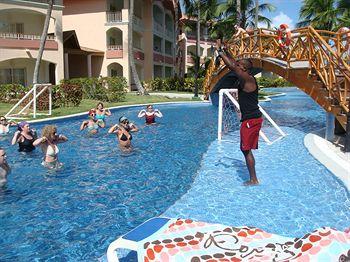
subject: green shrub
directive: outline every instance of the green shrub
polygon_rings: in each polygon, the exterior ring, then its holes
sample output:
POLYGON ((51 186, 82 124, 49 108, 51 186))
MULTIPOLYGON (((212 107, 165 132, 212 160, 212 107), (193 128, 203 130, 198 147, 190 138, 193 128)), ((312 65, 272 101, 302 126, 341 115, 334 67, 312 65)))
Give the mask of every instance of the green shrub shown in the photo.
MULTIPOLYGON (((170 78, 155 78, 155 79, 143 82, 143 86, 145 87, 146 91, 177 91, 190 92, 194 92, 195 86, 195 78, 185 78, 184 80, 174 77, 170 78)), ((198 81, 199 89, 199 93, 203 93, 203 89, 202 85, 203 85, 204 78, 200 78, 196 81, 198 81)))
POLYGON ((260 77, 256 79, 259 87, 267 88, 268 87, 278 87, 293 86, 293 84, 292 84, 286 80, 282 78, 272 78, 260 77))
POLYGON ((0 87, 0 101, 3 102, 7 103, 10 102, 16 102, 24 96, 29 89, 19 84, 1 84, 0 87))
POLYGON ((90 99, 102 101, 107 102, 112 102, 121 101, 125 98, 125 94, 127 87, 127 83, 125 77, 106 77, 102 78, 80 78, 65 80, 62 81, 62 83, 77 85, 81 87, 83 91, 83 99, 90 99))
POLYGON ((60 92, 62 93, 64 101, 64 105, 66 106, 70 106, 70 105, 74 106, 78 106, 83 98, 83 91, 81 87, 82 86, 71 84, 65 84, 65 83, 60 85, 60 92))
MULTIPOLYGON (((126 79, 123 77, 107 77, 101 79, 103 88, 106 90, 107 100, 107 102, 120 102, 125 100, 125 96, 127 85, 126 79)), ((101 100, 104 101, 106 100, 101 100)))
MULTIPOLYGON (((60 87, 60 86, 53 85, 52 87, 51 85, 52 99, 52 106, 53 110, 55 108, 63 107, 65 103, 64 100, 64 98, 61 92, 60 87)), ((49 108, 49 89, 47 89, 38 97, 37 102, 37 108, 39 111, 48 110, 49 108)), ((40 91, 39 89, 38 92, 40 91)))

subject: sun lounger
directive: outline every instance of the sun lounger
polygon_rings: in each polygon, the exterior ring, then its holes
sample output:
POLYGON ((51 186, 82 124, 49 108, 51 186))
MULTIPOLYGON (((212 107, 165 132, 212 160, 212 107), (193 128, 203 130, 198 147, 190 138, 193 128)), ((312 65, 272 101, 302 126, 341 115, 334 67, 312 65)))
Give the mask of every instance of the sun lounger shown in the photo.
POLYGON ((107 258, 108 262, 118 262, 118 259, 116 250, 120 248, 132 250, 137 251, 140 249, 140 243, 142 248, 143 240, 150 236, 154 235, 157 231, 166 225, 170 220, 169 218, 164 218, 156 217, 158 218, 153 218, 145 222, 134 229, 128 233, 120 237, 109 245, 107 252, 107 258))
POLYGON ((154 218, 147 221, 127 234, 114 241, 109 247, 107 253, 107 258, 109 262, 119 261, 115 251, 119 248, 128 249, 137 251, 138 261, 189 261, 193 262, 206 261, 288 261, 292 260, 297 261, 350 261, 350 231, 343 232, 327 227, 320 228, 299 238, 286 237, 268 233, 260 229, 252 227, 232 227, 219 224, 213 224, 193 221, 189 219, 180 219, 154 218))

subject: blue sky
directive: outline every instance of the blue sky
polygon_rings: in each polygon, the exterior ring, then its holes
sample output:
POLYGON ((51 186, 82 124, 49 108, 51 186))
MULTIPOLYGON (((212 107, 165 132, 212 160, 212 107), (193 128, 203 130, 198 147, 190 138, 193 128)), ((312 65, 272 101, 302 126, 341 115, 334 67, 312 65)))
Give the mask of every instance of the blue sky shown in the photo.
POLYGON ((264 15, 271 19, 274 25, 277 26, 281 24, 281 23, 285 23, 289 25, 294 28, 299 19, 299 13, 302 1, 303 0, 263 0, 262 3, 268 3, 273 4, 276 8, 275 12, 267 13, 264 15))
POLYGON ((277 9, 273 12, 269 13, 265 13, 265 17, 266 16, 271 19, 274 25, 274 26, 278 26, 282 23, 286 23, 286 24, 290 25, 290 27, 294 28, 296 23, 298 22, 299 14, 299 12, 301 5, 302 0, 261 0, 258 2, 263 3, 268 3, 273 4, 276 8, 277 9))

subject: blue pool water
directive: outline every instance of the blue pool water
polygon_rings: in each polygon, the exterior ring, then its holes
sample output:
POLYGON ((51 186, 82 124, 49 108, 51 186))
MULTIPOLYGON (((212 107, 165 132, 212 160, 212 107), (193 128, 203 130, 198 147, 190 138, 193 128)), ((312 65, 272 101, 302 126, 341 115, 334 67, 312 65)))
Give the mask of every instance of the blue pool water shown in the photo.
MULTIPOLYGON (((136 117, 140 107, 125 109, 114 111, 112 117, 108 119, 108 124, 115 123, 122 114, 126 115, 139 126, 140 132, 133 134, 134 153, 120 153, 115 136, 106 134, 107 130, 96 138, 88 137, 78 130, 83 117, 56 122, 60 133, 67 135, 69 142, 60 145, 60 160, 66 164, 59 172, 49 172, 40 165, 41 150, 37 149, 35 153, 26 155, 17 153, 17 147, 8 147, 10 137, 0 140, 0 145, 6 148, 10 164, 13 170, 9 177, 8 187, 0 192, 0 261, 31 261, 37 258, 55 261, 91 261, 103 256, 107 250, 108 244, 120 235, 128 231, 145 220, 162 213, 190 188, 202 156, 216 136, 215 123, 216 109, 204 103, 188 105, 163 105, 158 107, 166 117, 159 120, 159 126, 144 126, 144 121, 136 117)), ((40 130, 44 124, 35 124, 35 128, 40 130)))
POLYGON ((225 138, 222 142, 214 141, 204 156, 197 176, 191 188, 185 195, 163 214, 170 217, 191 217, 192 219, 237 226, 247 225, 257 227, 269 232, 292 237, 299 237, 319 227, 330 226, 342 230, 350 226, 350 195, 342 183, 337 179, 323 166, 311 156, 305 147, 303 141, 305 134, 324 127, 325 115, 322 109, 303 93, 295 88, 276 90, 286 92, 286 96, 276 97, 271 102, 261 103, 264 108, 288 135, 270 146, 260 141, 259 150, 254 151, 256 163, 256 169, 261 185, 253 187, 246 187, 241 184, 250 178, 242 154, 239 149, 239 135, 238 131, 225 138))
MULTIPOLYGON (((176 217, 180 216, 238 226, 243 224, 260 227, 270 232, 291 236, 299 236, 317 227, 326 225, 343 229, 350 225, 350 196, 341 183, 306 151, 302 141, 306 133, 324 127, 324 112, 309 98, 295 88, 285 89, 286 96, 276 98, 262 105, 289 134, 286 138, 270 146, 264 145, 256 152, 257 170, 261 185, 256 187, 243 188, 242 183, 248 176, 238 144, 238 135, 233 134, 228 141, 221 143, 215 141, 217 134, 217 109, 207 104, 177 105, 158 106, 165 116, 158 126, 145 127, 142 120, 135 119, 140 107, 115 110, 108 123, 115 123, 120 115, 125 114, 142 128, 132 139, 136 149, 131 153, 121 153, 116 144, 115 136, 104 133, 95 138, 89 137, 78 130, 83 117, 54 122, 59 126, 59 132, 67 135, 70 141, 60 146, 60 160, 65 163, 65 168, 57 172, 48 172, 40 164, 41 150, 29 155, 18 154, 15 147, 7 148, 9 138, 0 140, 0 146, 6 147, 13 172, 9 177, 9 184, 0 193, 0 261, 31 261, 36 258, 55 261, 91 261, 103 256, 110 242, 150 217, 163 214, 176 217)), ((41 129, 44 124, 37 124, 34 128, 41 129)))

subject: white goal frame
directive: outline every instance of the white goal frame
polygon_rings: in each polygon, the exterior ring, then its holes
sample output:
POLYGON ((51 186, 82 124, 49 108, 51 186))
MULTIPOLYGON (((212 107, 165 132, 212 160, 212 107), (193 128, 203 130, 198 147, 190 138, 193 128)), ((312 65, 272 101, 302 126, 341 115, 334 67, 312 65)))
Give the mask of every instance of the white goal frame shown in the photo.
MULTIPOLYGON (((222 130, 223 122, 223 102, 224 96, 228 96, 227 97, 239 111, 240 109, 238 101, 234 98, 237 97, 238 99, 238 89, 221 89, 219 92, 219 100, 218 121, 218 141, 222 140, 222 136, 223 134, 222 130), (235 93, 235 97, 233 97, 231 93, 235 93)), ((278 138, 272 141, 260 130, 260 135, 267 144, 270 145, 286 136, 286 132, 285 134, 281 129, 275 122, 260 105, 258 105, 260 110, 263 115, 272 125, 278 132, 281 136, 278 138)))

